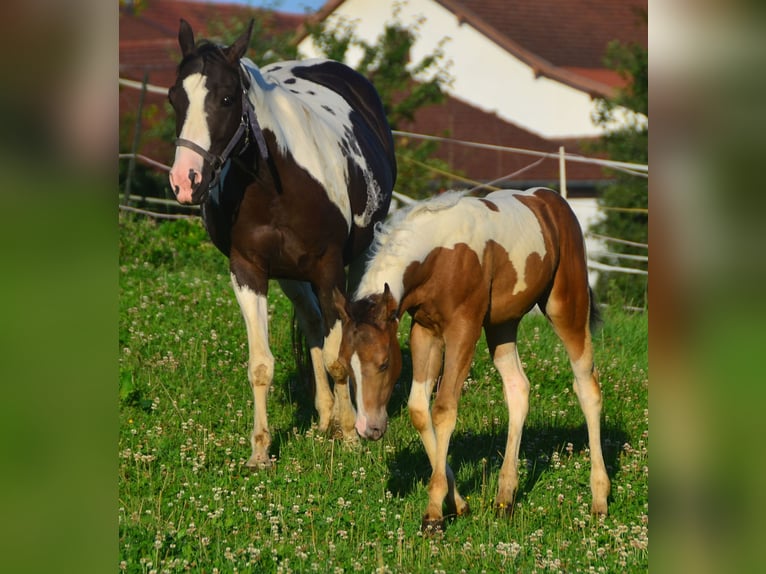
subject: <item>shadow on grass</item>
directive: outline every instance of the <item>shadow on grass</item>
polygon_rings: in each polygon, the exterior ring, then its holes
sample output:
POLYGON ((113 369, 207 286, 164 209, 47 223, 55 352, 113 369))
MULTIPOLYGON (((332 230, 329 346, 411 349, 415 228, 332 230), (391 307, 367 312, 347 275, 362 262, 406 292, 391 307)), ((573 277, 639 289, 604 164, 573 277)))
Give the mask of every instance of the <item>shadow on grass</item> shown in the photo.
MULTIPOLYGON (((490 482, 490 477, 498 475, 504 454, 507 428, 499 428, 494 432, 456 432, 451 438, 448 460, 456 476, 458 490, 465 496, 483 495, 490 482), (460 472, 466 466, 472 468, 467 478, 464 470, 460 472), (481 463, 482 459, 487 460, 486 464, 481 463)), ((521 478, 516 500, 524 501, 544 473, 550 472, 550 455, 554 452, 565 453, 567 443, 572 443, 574 452, 579 452, 588 446, 587 428, 584 423, 579 426, 524 426, 519 458, 531 462, 531 468, 521 478)), ((427 485, 431 475, 431 468, 421 442, 419 438, 398 451, 389 462, 389 479, 386 487, 396 496, 405 496, 412 492, 420 481, 427 485)), ((617 471, 621 445, 628 441, 628 434, 619 427, 612 425, 602 425, 602 447, 609 477, 613 479, 617 471)), ((589 489, 589 467, 582 487, 589 489)), ((494 491, 485 494, 494 499, 494 491)))

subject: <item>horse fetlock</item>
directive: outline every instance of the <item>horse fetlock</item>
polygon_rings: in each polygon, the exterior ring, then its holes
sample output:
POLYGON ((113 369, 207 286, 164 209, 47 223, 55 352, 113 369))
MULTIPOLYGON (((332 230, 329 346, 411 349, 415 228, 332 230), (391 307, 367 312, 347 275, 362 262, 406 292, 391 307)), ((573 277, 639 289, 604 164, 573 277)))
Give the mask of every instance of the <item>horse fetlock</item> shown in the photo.
POLYGON ((607 498, 609 495, 611 487, 608 477, 604 475, 595 474, 591 478, 592 503, 591 508, 591 513, 595 515, 608 515, 608 509, 607 498))
POLYGON ((495 510, 497 515, 510 517, 513 515, 518 481, 517 476, 514 476, 514 480, 509 480, 504 484, 502 474, 501 472, 500 483, 495 501, 495 510))
POLYGON ((591 470, 591 487, 592 497, 591 513, 595 515, 608 515, 608 508, 607 497, 609 496, 611 488, 611 484, 604 468, 596 468, 591 470))
POLYGON ((331 423, 332 423, 331 410, 327 412, 319 411, 319 419, 317 425, 318 431, 324 433, 329 432, 331 423))
POLYGON ((598 500, 594 498, 592 502, 591 509, 591 514, 596 516, 601 515, 606 516, 608 513, 608 507, 607 502, 605 498, 598 500))
POLYGON ((245 466, 253 470, 271 467, 271 460, 269 454, 269 449, 271 442, 270 433, 266 430, 252 433, 251 440, 252 453, 245 466))

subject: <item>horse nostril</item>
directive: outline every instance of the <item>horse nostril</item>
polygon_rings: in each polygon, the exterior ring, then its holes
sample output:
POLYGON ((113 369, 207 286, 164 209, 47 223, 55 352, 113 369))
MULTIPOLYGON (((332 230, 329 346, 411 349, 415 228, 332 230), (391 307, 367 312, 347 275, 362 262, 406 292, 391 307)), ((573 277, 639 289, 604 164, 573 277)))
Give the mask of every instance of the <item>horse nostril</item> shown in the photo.
POLYGON ((194 183, 198 175, 194 170, 190 168, 189 171, 188 177, 190 181, 192 189, 196 188, 199 184, 199 182, 194 183))
POLYGON ((378 427, 373 427, 369 429, 369 437, 373 440, 377 440, 382 436, 382 432, 380 428, 378 427))

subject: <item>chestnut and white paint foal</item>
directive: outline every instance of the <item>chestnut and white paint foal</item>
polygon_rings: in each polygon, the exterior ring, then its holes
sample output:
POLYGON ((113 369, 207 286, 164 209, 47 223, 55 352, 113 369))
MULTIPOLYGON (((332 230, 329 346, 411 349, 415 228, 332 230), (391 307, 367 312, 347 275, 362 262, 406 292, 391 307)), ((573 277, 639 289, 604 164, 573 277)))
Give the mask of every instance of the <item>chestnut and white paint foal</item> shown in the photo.
POLYGON ((340 358, 351 374, 356 392, 356 430, 363 436, 377 441, 387 429, 386 407, 401 370, 401 352, 397 338, 398 319, 407 311, 413 316, 410 337, 413 377, 408 404, 411 421, 419 432, 433 470, 428 489, 430 499, 421 523, 424 531, 444 529, 443 503, 449 515, 465 514, 469 507, 458 491, 446 455, 456 421, 458 401, 483 327, 491 355, 502 379, 509 420, 505 457, 500 472, 496 508, 511 514, 518 483, 518 458, 523 425, 528 411, 529 382, 523 371, 516 344, 518 325, 523 316, 538 304, 564 345, 574 372, 574 388, 587 422, 591 461, 592 513, 606 514, 610 483, 603 458, 600 438, 601 392, 594 366, 590 326, 597 316, 588 283, 584 241, 577 219, 565 200, 552 190, 537 188, 524 192, 498 191, 479 199, 451 192, 415 206, 379 230, 367 268, 352 303, 335 291, 335 303, 344 324, 340 358), (429 409, 433 388, 437 387, 433 406, 429 409))

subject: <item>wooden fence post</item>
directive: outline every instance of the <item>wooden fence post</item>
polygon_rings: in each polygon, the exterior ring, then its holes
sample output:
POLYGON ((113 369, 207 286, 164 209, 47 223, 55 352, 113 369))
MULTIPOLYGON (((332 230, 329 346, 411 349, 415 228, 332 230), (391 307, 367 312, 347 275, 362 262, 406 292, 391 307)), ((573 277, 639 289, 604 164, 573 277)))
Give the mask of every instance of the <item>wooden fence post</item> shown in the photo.
POLYGON ((142 121, 142 115, 145 96, 148 84, 148 71, 145 71, 140 93, 134 135, 131 152, 131 157, 129 161, 125 185, 123 205, 129 205, 131 190, 131 182, 135 168, 135 158, 137 153, 140 140, 142 121))

